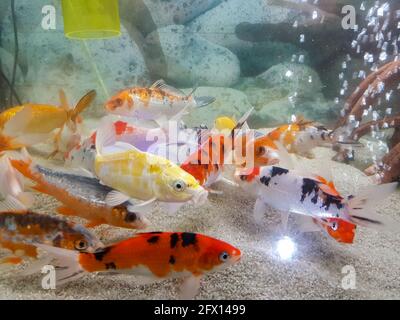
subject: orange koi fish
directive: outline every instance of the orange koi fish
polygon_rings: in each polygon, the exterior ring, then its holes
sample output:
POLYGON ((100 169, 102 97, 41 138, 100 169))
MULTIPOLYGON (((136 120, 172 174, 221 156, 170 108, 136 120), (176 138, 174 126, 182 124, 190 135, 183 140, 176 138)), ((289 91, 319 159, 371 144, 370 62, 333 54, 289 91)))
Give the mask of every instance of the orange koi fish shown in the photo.
MULTIPOLYGON (((213 134, 209 134, 205 142, 201 144, 197 151, 191 154, 183 164, 180 167, 197 179, 202 186, 207 187, 220 180, 222 180, 232 185, 232 182, 222 177, 224 167, 226 160, 234 151, 234 140, 235 142, 237 132, 244 126, 253 109, 252 108, 239 120, 233 129, 229 131, 229 134, 221 133, 213 134)), ((232 160, 234 161, 234 156, 232 160)))
POLYGON ((161 124, 173 117, 177 118, 191 109, 196 108, 203 107, 210 104, 216 100, 212 97, 194 97, 193 92, 188 95, 181 91, 168 85, 162 80, 157 80, 150 88, 136 87, 126 89, 121 91, 107 101, 105 106, 108 113, 119 115, 133 117, 145 120, 154 120, 161 124))
POLYGON ((73 109, 70 109, 64 93, 61 89, 60 93, 61 107, 57 106, 40 104, 27 104, 11 108, 5 111, 0 114, 0 151, 20 149, 25 146, 31 146, 46 141, 50 136, 54 130, 59 129, 55 137, 55 141, 57 148, 54 154, 58 152, 58 146, 61 140, 61 136, 65 126, 68 126, 74 134, 77 130, 76 125, 82 121, 79 115, 94 100, 96 93, 94 90, 86 94, 73 109))
POLYGON ((172 278, 185 278, 181 294, 186 298, 193 297, 198 291, 200 284, 200 278, 205 274, 228 267, 238 262, 242 256, 240 250, 225 242, 200 234, 181 232, 152 232, 138 234, 133 237, 98 250, 94 253, 80 253, 63 249, 38 245, 52 256, 58 260, 61 272, 57 271, 57 284, 62 284, 82 277, 85 273, 102 272, 137 275, 151 281, 172 278))
POLYGON ((299 118, 293 123, 281 126, 266 135, 273 141, 278 141, 286 148, 289 153, 293 153, 310 158, 314 158, 314 154, 312 153, 312 149, 318 146, 322 146, 326 144, 331 144, 334 142, 332 132, 324 127, 315 125, 313 121, 309 121, 299 118))
POLYGON ((108 205, 106 200, 107 196, 113 189, 101 184, 97 179, 78 175, 55 171, 38 165, 34 165, 25 150, 25 155, 23 160, 11 160, 12 165, 22 174, 36 183, 32 189, 51 196, 64 204, 57 209, 58 213, 68 216, 78 216, 83 218, 89 220, 87 227, 93 227, 102 224, 106 224, 118 227, 134 229, 142 229, 148 226, 149 222, 141 213, 130 210, 132 203, 127 201, 115 206, 108 205))
POLYGON ((91 233, 82 226, 61 219, 57 217, 35 213, 27 210, 23 207, 19 207, 10 197, 7 204, 2 203, 0 207, 4 208, 5 206, 13 211, 0 212, 0 248, 10 250, 12 254, 0 260, 0 264, 18 264, 22 262, 24 258, 37 258, 37 250, 35 246, 37 244, 49 245, 66 249, 73 250, 93 252, 99 248, 103 247, 103 244, 91 233))

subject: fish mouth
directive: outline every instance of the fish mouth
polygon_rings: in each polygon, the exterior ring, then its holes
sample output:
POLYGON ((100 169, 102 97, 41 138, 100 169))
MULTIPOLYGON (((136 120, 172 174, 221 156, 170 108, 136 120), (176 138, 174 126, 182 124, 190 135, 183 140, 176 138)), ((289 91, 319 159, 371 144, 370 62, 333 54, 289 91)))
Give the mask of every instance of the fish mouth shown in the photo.
POLYGON ((196 206, 200 206, 206 203, 208 198, 208 191, 201 187, 201 189, 194 192, 192 199, 191 198, 190 203, 194 204, 196 206))

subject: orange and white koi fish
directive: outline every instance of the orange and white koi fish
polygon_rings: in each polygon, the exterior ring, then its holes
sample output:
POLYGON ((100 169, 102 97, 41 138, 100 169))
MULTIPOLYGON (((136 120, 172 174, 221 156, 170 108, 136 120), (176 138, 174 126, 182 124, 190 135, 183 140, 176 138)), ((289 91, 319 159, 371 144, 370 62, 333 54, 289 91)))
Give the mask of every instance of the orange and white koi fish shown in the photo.
POLYGON ((0 114, 0 151, 19 149, 25 146, 31 146, 45 141, 50 137, 54 130, 59 129, 55 137, 57 147, 60 142, 62 133, 65 126, 69 127, 73 133, 76 133, 76 125, 81 122, 80 113, 92 102, 96 95, 96 91, 91 91, 84 96, 73 109, 69 108, 64 92, 60 90, 61 107, 57 106, 40 104, 27 104, 11 108, 5 111, 0 114))
POLYGON ((181 232, 151 232, 138 234, 133 237, 111 245, 92 253, 79 253, 63 249, 46 246, 39 246, 58 260, 60 271, 56 270, 57 284, 61 285, 72 280, 82 277, 85 273, 100 272, 110 272, 114 273, 136 275, 151 281, 172 278, 185 278, 181 293, 183 298, 191 298, 195 296, 200 286, 200 278, 208 273, 226 268, 238 262, 242 256, 240 250, 225 242, 200 234, 181 232))
POLYGON ((64 220, 54 216, 40 214, 29 211, 17 201, 9 196, 6 201, 0 204, 0 248, 9 250, 13 253, 0 260, 0 264, 18 264, 22 262, 24 258, 37 258, 36 244, 41 244, 73 250, 93 252, 104 245, 90 232, 82 226, 64 220))
POLYGON ((397 231, 400 229, 399 224, 385 216, 374 213, 374 206, 394 192, 397 187, 397 183, 395 183, 373 186, 361 192, 355 196, 350 196, 345 199, 336 189, 332 182, 328 182, 323 177, 310 175, 306 176, 298 172, 275 166, 268 166, 246 170, 237 170, 236 175, 237 182, 245 188, 252 190, 258 196, 254 208, 254 215, 257 221, 264 215, 268 205, 284 213, 293 213, 305 215, 315 218, 322 219, 328 219, 337 218, 358 225, 380 229, 387 229, 397 231))
POLYGON ((24 159, 18 159, 11 160, 12 165, 22 174, 37 184, 31 188, 37 191, 52 196, 64 205, 57 209, 58 213, 68 216, 76 216, 89 220, 87 227, 92 227, 103 224, 106 224, 118 227, 134 229, 142 229, 148 226, 149 222, 141 213, 130 210, 134 203, 127 202, 114 206, 108 205, 106 201, 107 195, 114 190, 102 184, 95 178, 88 177, 57 171, 33 164, 28 154, 25 154, 24 159))
POLYGON ((132 207, 133 211, 142 209, 147 206, 157 202, 164 205, 167 210, 173 212, 186 203, 201 204, 205 202, 208 194, 206 190, 200 186, 196 179, 178 166, 167 159, 162 157, 141 151, 133 146, 125 143, 116 141, 114 127, 112 123, 107 123, 97 132, 96 141, 96 149, 97 153, 95 161, 94 171, 102 183, 116 190, 111 192, 107 197, 107 202, 111 205, 118 205, 130 200, 131 198, 146 201, 143 203, 132 207))
MULTIPOLYGON (((231 184, 233 183, 221 175, 228 158, 234 163, 234 157, 231 156, 234 152, 236 135, 245 124, 253 109, 252 107, 236 124, 230 131, 226 127, 222 128, 222 131, 226 130, 228 134, 224 132, 208 135, 205 141, 199 146, 198 150, 190 155, 185 162, 181 164, 181 168, 192 175, 203 186, 207 188, 217 181, 221 180, 231 184)), ((221 122, 220 125, 226 125, 226 122, 221 122)))
POLYGON ((315 125, 313 121, 307 121, 302 118, 301 118, 290 124, 284 125, 279 127, 267 134, 268 137, 273 141, 278 141, 286 148, 289 153, 294 153, 309 158, 314 158, 314 154, 312 153, 312 149, 318 146, 323 146, 327 144, 331 145, 335 142, 333 134, 333 131, 329 130, 322 126, 315 125))
POLYGON ((188 95, 181 91, 168 85, 162 80, 157 80, 150 88, 136 87, 123 90, 118 93, 106 102, 106 109, 109 113, 123 116, 127 116, 145 120, 155 120, 160 124, 164 123, 167 119, 175 118, 177 119, 186 112, 194 108, 202 107, 210 104, 216 100, 212 97, 194 97, 193 92, 188 95))

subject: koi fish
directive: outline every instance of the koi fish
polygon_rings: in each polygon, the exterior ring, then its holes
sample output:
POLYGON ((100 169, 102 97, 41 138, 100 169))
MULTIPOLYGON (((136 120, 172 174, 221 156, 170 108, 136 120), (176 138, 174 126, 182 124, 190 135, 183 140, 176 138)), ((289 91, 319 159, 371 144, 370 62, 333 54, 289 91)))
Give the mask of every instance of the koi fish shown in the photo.
MULTIPOLYGON (((69 108, 64 92, 60 90, 61 107, 51 105, 35 104, 27 104, 11 108, 5 111, 0 114, 0 151, 20 149, 25 146, 31 146, 45 141, 50 137, 54 130, 59 129, 55 137, 55 142, 58 147, 61 139, 61 135, 65 126, 69 127, 75 134, 77 124, 81 122, 80 114, 95 98, 96 92, 93 90, 86 94, 78 103, 73 110, 69 108)), ((58 148, 54 153, 58 153, 58 148)))
POLYGON ((293 213, 305 215, 315 218, 322 219, 328 219, 337 218, 358 225, 380 229, 399 230, 399 224, 385 216, 379 215, 374 212, 374 206, 395 191, 398 183, 393 183, 370 187, 359 194, 355 196, 349 195, 347 199, 340 195, 332 182, 327 182, 323 177, 311 175, 306 176, 294 171, 275 166, 268 166, 266 167, 254 168, 250 170, 237 170, 236 175, 236 179, 244 188, 249 189, 257 195, 257 198, 254 209, 254 216, 257 222, 262 217, 266 210, 268 205, 284 213, 293 213))
POLYGON ((234 150, 234 140, 238 132, 246 123, 247 119, 253 110, 252 107, 237 123, 233 129, 229 130, 229 134, 221 133, 213 134, 209 135, 203 143, 199 147, 196 152, 192 153, 182 165, 181 163, 181 168, 192 175, 203 186, 207 188, 217 181, 221 180, 232 185, 232 182, 222 176, 224 166, 234 150))
MULTIPOLYGON (((162 156, 176 163, 180 163, 186 160, 187 156, 198 149, 198 142, 200 135, 199 130, 177 127, 176 143, 173 144, 169 136, 169 130, 162 128, 149 128, 134 126, 127 122, 119 120, 113 123, 115 131, 115 138, 117 142, 124 142, 134 146, 141 151, 150 153, 156 155, 162 156), (172 148, 177 145, 177 148, 172 148)), ((69 152, 65 156, 65 162, 67 166, 74 167, 82 167, 91 172, 94 172, 94 163, 96 155, 96 150, 95 146, 96 140, 96 131, 89 138, 78 144, 69 152)))
POLYGON ((97 153, 95 161, 94 171, 102 183, 114 189, 107 197, 106 201, 110 205, 118 205, 127 201, 132 198, 146 201, 143 203, 132 207, 133 211, 144 208, 148 205, 152 205, 156 201, 165 206, 171 213, 184 204, 188 202, 196 204, 201 204, 205 202, 208 194, 199 184, 196 179, 178 166, 165 158, 141 151, 133 146, 122 142, 116 142, 114 127, 112 123, 108 123, 97 132, 96 141, 96 149, 97 153))
POLYGON ((37 258, 38 254, 35 245, 41 244, 58 247, 70 250, 93 252, 99 248, 103 247, 103 244, 91 233, 82 226, 59 218, 54 216, 40 214, 29 211, 16 200, 9 196, 4 202, 0 203, 0 248, 11 250, 12 254, 0 260, 0 264, 18 264, 22 262, 24 258, 37 258))
POLYGON ((225 242, 200 234, 180 232, 152 232, 138 234, 133 237, 98 250, 94 253, 81 253, 48 246, 38 245, 52 256, 57 259, 61 271, 56 271, 57 284, 61 285, 67 282, 78 279, 86 273, 101 272, 136 275, 151 281, 172 278, 185 278, 181 292, 184 298, 195 297, 200 285, 200 279, 203 275, 229 267, 238 262, 242 256, 240 250, 225 242))
POLYGON ((168 85, 162 80, 158 80, 149 88, 135 87, 126 89, 121 91, 107 101, 105 105, 107 112, 118 115, 132 117, 145 120, 155 120, 161 125, 168 119, 173 118, 177 119, 191 109, 202 107, 209 105, 216 100, 212 97, 195 97, 192 92, 188 95, 181 91, 168 85))
POLYGON ((134 204, 126 202, 113 206, 108 205, 106 201, 107 196, 113 189, 101 184, 98 179, 94 178, 56 171, 34 164, 25 150, 25 155, 23 160, 11 160, 13 167, 26 177, 30 179, 37 184, 31 188, 37 191, 52 196, 64 205, 57 209, 57 213, 68 216, 77 216, 85 219, 89 221, 86 227, 92 227, 103 224, 106 224, 118 227, 134 229, 141 229, 145 228, 149 225, 149 221, 139 212, 133 212, 128 208, 134 204))

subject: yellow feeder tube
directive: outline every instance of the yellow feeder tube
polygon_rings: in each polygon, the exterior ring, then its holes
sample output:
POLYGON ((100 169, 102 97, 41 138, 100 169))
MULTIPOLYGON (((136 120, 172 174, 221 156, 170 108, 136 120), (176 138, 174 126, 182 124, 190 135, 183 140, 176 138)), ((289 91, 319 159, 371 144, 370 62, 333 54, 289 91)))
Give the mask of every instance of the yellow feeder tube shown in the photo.
POLYGON ((103 39, 120 36, 121 33, 118 0, 62 0, 62 7, 64 22, 64 32, 67 37, 73 39, 89 40, 90 39, 103 39))

